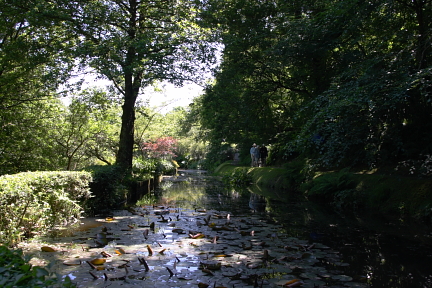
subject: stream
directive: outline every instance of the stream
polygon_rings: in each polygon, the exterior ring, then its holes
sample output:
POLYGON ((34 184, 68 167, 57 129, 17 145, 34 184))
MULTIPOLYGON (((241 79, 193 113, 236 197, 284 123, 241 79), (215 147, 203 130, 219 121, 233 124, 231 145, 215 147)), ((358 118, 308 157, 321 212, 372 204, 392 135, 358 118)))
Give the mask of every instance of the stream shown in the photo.
POLYGON ((225 288, 238 287, 303 287, 308 288, 323 287, 405 287, 409 288, 432 287, 432 235, 430 227, 397 219, 342 214, 281 191, 254 186, 240 189, 225 188, 220 181, 200 170, 185 170, 174 176, 165 176, 159 187, 139 200, 135 206, 125 210, 112 211, 112 215, 103 215, 93 218, 82 219, 79 229, 70 230, 65 234, 22 243, 20 248, 27 254, 33 255, 31 264, 46 267, 62 281, 69 279, 78 287, 177 287, 181 288, 196 287, 200 288, 213 287, 225 288))
POLYGON ((397 219, 388 219, 374 215, 345 215, 297 197, 288 195, 284 192, 255 186, 247 189, 223 189, 217 184, 205 177, 199 177, 200 171, 180 171, 182 176, 175 179, 168 177, 162 184, 162 189, 155 196, 162 200, 191 208, 201 207, 218 210, 230 211, 234 214, 259 215, 268 221, 277 223, 283 227, 284 232, 289 236, 307 240, 311 243, 319 242, 340 252, 343 262, 350 264, 344 272, 358 281, 370 287, 432 287, 432 228, 420 223, 397 219), (179 180, 181 182, 169 182, 179 180))

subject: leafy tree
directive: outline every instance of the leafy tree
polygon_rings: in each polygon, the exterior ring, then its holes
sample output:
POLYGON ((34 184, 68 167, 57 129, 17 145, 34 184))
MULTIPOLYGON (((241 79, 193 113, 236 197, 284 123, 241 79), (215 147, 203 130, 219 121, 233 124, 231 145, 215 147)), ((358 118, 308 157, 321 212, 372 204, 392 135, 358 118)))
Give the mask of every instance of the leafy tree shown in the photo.
POLYGON ((208 1, 209 7, 203 13, 204 25, 216 26, 224 47, 223 61, 216 78, 216 83, 208 88, 198 104, 201 124, 210 130, 209 140, 222 151, 226 143, 243 143, 267 138, 287 156, 301 153, 320 166, 372 165, 429 154, 431 139, 427 132, 431 123, 430 88, 430 38, 432 5, 431 1, 369 1, 360 3, 352 0, 334 1, 232 1, 208 1))
POLYGON ((56 99, 46 99, 48 100, 29 101, 16 106, 12 109, 2 110, 0 116, 1 121, 0 138, 0 175, 16 173, 22 171, 51 170, 58 170, 65 166, 64 159, 59 155, 56 144, 54 140, 55 126, 53 123, 61 119, 64 106, 56 99))
POLYGON ((66 51, 67 41, 61 27, 54 26, 47 22, 45 18, 38 17, 38 4, 33 1, 23 1, 17 0, 7 1, 1 0, 0 5, 0 129, 0 174, 12 173, 31 170, 56 170, 63 166, 62 159, 57 155, 56 146, 52 139, 52 119, 59 119, 62 109, 60 102, 52 99, 57 96, 56 90, 69 76, 71 62, 59 56, 66 51))
POLYGON ((119 114, 119 106, 115 100, 107 92, 94 88, 82 91, 78 96, 72 98, 72 101, 63 115, 62 121, 57 122, 57 131, 55 139, 61 153, 67 160, 66 170, 76 169, 77 165, 81 167, 94 164, 98 160, 109 165, 113 162, 117 148, 116 134, 120 125, 117 115, 119 114))
POLYGON ((0 40, 0 109, 12 109, 20 104, 39 99, 45 99, 57 89, 59 84, 63 83, 69 76, 70 68, 70 62, 60 56, 66 49, 63 31, 58 27, 50 25, 44 18, 40 18, 38 12, 39 6, 33 2, 16 0, 9 1, 1 0, 0 5, 0 40))
POLYGON ((54 19, 66 29, 70 35, 77 35, 75 52, 83 67, 89 66, 94 69, 102 76, 110 80, 117 93, 123 98, 122 111, 122 122, 119 146, 116 162, 124 168, 130 168, 132 164, 134 139, 135 105, 141 88, 151 85, 154 81, 164 79, 179 85, 184 81, 199 78, 194 72, 204 67, 199 64, 208 59, 208 47, 203 36, 203 30, 193 23, 198 8, 193 1, 141 1, 133 0, 127 1, 121 0, 82 2, 73 2, 61 0, 57 0, 54 7, 48 2, 44 2, 46 10, 42 12, 42 16, 54 19))

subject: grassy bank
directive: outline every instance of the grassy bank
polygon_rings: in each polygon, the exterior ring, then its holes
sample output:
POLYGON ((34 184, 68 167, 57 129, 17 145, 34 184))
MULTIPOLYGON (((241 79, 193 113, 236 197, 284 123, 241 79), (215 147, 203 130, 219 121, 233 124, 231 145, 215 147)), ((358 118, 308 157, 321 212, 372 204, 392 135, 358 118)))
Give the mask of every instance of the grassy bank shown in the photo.
POLYGON ((216 176, 231 175, 240 170, 250 175, 256 185, 286 190, 287 193, 294 192, 303 194, 311 200, 331 205, 336 209, 354 210, 400 217, 413 217, 420 220, 432 221, 432 179, 413 177, 375 171, 351 171, 345 170, 328 172, 305 176, 300 170, 289 166, 285 168, 267 167, 246 167, 234 166, 228 162, 219 166, 215 171, 216 176))

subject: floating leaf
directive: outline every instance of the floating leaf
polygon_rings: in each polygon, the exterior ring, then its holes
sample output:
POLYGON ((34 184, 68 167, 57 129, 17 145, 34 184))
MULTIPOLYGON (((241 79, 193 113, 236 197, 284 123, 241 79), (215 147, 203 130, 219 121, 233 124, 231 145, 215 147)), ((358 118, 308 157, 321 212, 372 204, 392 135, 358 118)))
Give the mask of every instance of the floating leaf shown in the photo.
POLYGON ((199 284, 198 282, 198 287, 201 288, 205 288, 209 287, 209 284, 201 282, 199 284))
POLYGON ((56 252, 56 250, 52 248, 47 246, 43 246, 42 248, 41 246, 41 250, 44 252, 56 252))
POLYGON ((100 233, 97 233, 96 235, 97 239, 106 239, 106 233, 102 233, 104 232, 100 233))
POLYGON ((105 263, 106 261, 106 259, 102 258, 97 258, 90 261, 90 263, 94 265, 101 265, 105 263))
POLYGON ((107 217, 104 219, 108 222, 114 221, 114 218, 112 217, 107 217))
POLYGON ((202 272, 206 273, 210 275, 214 276, 213 272, 206 268, 202 269, 202 272))
POLYGON ((77 266, 81 265, 81 260, 76 260, 76 259, 74 260, 66 260, 62 263, 65 265, 70 266, 77 266))
POLYGON ((201 233, 198 233, 194 235, 190 234, 189 233, 190 238, 195 239, 200 239, 205 237, 205 235, 201 233))
POLYGON ((147 245, 147 249, 150 257, 151 256, 153 255, 153 251, 150 245, 147 245))
POLYGON ((172 232, 180 234, 184 233, 184 230, 180 228, 176 228, 172 230, 172 232))
POLYGON ((221 268, 221 262, 215 261, 203 261, 200 263, 204 269, 203 268, 203 272, 205 269, 214 270, 220 270, 221 268))
POLYGON ((320 277, 314 273, 310 273, 304 272, 306 273, 301 273, 299 276, 305 279, 320 279, 320 277))
POLYGON ((115 253, 119 255, 126 254, 125 250, 121 248, 117 248, 116 250, 115 248, 115 253))
POLYGON ((345 275, 336 275, 331 277, 333 278, 331 279, 338 280, 344 282, 348 282, 353 280, 353 278, 349 276, 345 275))
POLYGON ((217 254, 212 257, 232 257, 232 255, 222 254, 217 254))
POLYGON ((293 279, 289 281, 284 284, 283 286, 289 286, 290 285, 298 282, 302 280, 297 279, 293 279))

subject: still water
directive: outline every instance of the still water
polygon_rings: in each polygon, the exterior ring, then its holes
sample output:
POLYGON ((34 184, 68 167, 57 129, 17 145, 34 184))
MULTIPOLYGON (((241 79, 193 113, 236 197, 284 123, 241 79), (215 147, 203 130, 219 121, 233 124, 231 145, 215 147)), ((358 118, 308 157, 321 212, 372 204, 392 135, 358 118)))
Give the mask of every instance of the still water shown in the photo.
POLYGON ((151 194, 145 196, 141 201, 159 203, 180 207, 196 209, 213 209, 230 212, 234 215, 241 215, 246 216, 252 213, 261 215, 270 222, 276 222, 283 226, 284 232, 290 236, 324 244, 340 252, 345 262, 350 263, 347 273, 359 282, 365 283, 370 287, 432 287, 432 228, 418 223, 412 223, 398 219, 388 219, 367 215, 348 215, 335 212, 328 208, 311 203, 298 196, 288 195, 283 191, 272 190, 254 186, 246 189, 225 189, 221 183, 199 171, 180 171, 180 177, 166 177, 158 190, 151 194))

